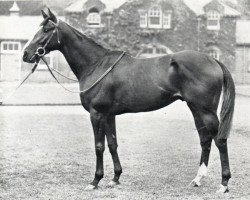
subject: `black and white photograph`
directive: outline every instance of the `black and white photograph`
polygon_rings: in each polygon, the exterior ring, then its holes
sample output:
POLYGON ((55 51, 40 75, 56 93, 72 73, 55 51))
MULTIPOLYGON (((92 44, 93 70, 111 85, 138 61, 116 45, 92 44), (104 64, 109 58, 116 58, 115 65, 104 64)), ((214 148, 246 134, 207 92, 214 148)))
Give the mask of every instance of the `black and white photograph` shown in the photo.
POLYGON ((0 200, 172 200, 250 200, 250 34, 250 0, 15 0, 0 0, 0 200))

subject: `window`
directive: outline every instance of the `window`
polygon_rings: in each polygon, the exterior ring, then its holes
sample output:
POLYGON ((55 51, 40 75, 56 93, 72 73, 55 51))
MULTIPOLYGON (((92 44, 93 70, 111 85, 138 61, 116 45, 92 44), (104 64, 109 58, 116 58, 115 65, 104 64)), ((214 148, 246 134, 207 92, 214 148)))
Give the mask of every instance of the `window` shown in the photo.
POLYGON ((157 6, 153 7, 147 11, 141 10, 140 12, 140 27, 142 28, 146 28, 167 29, 171 28, 172 11, 170 10, 169 10, 162 12, 161 8, 157 6))
POLYGON ((167 54, 167 52, 166 48, 156 48, 156 54, 167 54))
POLYGON ((167 29, 171 28, 171 13, 165 13, 167 14, 163 14, 163 28, 167 29))
POLYGON ((220 14, 219 12, 214 10, 210 10, 209 12, 208 10, 207 17, 207 29, 210 30, 219 30, 220 28, 220 14))
POLYGON ((210 48, 209 52, 209 56, 210 56, 218 60, 220 59, 220 51, 217 47, 213 47, 211 48, 210 48))
POLYGON ((169 54, 173 53, 169 48, 157 43, 156 44, 152 44, 144 45, 143 44, 142 49, 138 54, 138 56, 142 58, 147 58, 160 56, 169 54))
POLYGON ((4 53, 10 53, 10 54, 14 53, 18 53, 20 50, 20 42, 6 41, 4 42, 2 42, 1 45, 1 52, 4 53))
POLYGON ((146 12, 142 12, 141 14, 140 12, 140 27, 142 28, 146 28, 148 26, 147 19, 148 17, 146 12))
POLYGON ((89 10, 89 15, 88 13, 87 20, 88 26, 90 26, 99 27, 101 23, 101 18, 99 12, 96 8, 93 8, 89 10))
POLYGON ((161 21, 162 17, 162 13, 160 8, 158 7, 154 7, 150 9, 149 12, 149 27, 152 28, 161 28, 162 26, 162 22, 161 24, 162 20, 161 21))

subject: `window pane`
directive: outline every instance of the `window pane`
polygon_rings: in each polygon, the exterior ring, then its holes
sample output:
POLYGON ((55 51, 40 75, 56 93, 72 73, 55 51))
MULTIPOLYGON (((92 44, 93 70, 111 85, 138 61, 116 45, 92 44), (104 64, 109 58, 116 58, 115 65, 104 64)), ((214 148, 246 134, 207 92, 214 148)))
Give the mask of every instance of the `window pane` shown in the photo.
POLYGON ((3 44, 3 50, 7 50, 7 44, 3 44))
POLYGON ((208 20, 208 26, 218 26, 219 22, 218 20, 208 20))
POLYGON ((166 28, 170 28, 171 26, 171 14, 170 13, 168 14, 164 14, 163 17, 163 27, 166 28))
POLYGON ((14 44, 14 50, 18 51, 18 44, 14 44))
POLYGON ((87 20, 88 24, 95 25, 99 25, 100 23, 100 17, 99 13, 90 13, 87 18, 87 20))
POLYGON ((147 14, 145 13, 141 13, 140 16, 140 26, 142 27, 146 27, 147 25, 147 14))
POLYGON ((150 17, 150 24, 155 25, 160 25, 160 17, 150 17))
POLYGON ((157 48, 156 51, 157 54, 166 54, 166 49, 162 48, 157 48))
POLYGON ((7 50, 13 50, 13 44, 9 44, 9 49, 7 50))
POLYGON ((153 53, 153 49, 151 48, 148 48, 144 49, 142 53, 147 54, 152 54, 153 53))
POLYGON ((219 56, 219 51, 215 49, 213 49, 209 51, 209 55, 214 58, 218 60, 219 60, 220 54, 219 56))
POLYGON ((160 16, 161 10, 157 7, 152 8, 149 12, 149 15, 152 16, 160 16))

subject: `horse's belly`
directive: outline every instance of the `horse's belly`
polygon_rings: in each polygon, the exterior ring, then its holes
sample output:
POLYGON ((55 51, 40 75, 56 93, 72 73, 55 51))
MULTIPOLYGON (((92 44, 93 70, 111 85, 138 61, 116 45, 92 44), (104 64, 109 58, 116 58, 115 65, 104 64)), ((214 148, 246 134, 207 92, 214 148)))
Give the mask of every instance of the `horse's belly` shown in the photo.
POLYGON ((122 113, 129 112, 131 113, 136 112, 143 112, 156 110, 166 106, 173 102, 175 100, 173 94, 169 92, 162 89, 156 88, 141 88, 141 89, 134 91, 128 91, 124 93, 128 94, 122 98, 116 100, 115 102, 117 109, 117 111, 122 111, 122 113))

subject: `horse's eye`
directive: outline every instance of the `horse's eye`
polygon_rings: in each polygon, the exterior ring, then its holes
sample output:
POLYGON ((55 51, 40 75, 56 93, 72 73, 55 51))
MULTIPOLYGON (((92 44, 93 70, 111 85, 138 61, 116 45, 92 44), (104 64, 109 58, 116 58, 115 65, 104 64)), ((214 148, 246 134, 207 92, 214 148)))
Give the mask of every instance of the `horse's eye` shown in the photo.
POLYGON ((44 29, 44 32, 48 32, 50 30, 48 29, 44 29))

